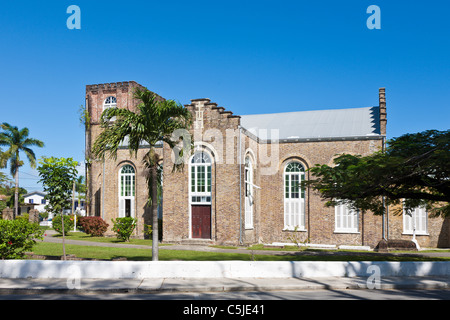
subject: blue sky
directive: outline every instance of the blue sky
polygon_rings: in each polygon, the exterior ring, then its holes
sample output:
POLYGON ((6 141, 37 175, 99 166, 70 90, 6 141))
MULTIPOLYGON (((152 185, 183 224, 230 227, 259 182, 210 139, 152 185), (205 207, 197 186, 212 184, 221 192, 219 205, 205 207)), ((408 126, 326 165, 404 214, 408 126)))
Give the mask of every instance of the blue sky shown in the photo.
MULTIPOLYGON (((429 129, 447 130, 450 123, 450 2, 446 0, 415 1, 357 0, 335 1, 233 1, 102 1, 5 1, 0 8, 0 82, 1 105, 0 121, 30 129, 30 136, 45 141, 45 148, 35 150, 37 156, 71 157, 82 162, 84 158, 84 131, 79 122, 78 109, 84 104, 85 86, 89 84, 134 80, 163 96, 187 104, 192 99, 206 97, 237 114, 249 114, 307 110, 378 106, 378 88, 386 87, 388 119, 388 138, 429 129), (69 16, 66 12, 69 5, 78 5, 81 10, 81 30, 69 30, 65 24, 69 16), (378 5, 381 11, 381 30, 369 30, 365 22, 371 15, 365 12, 370 5, 378 5)), ((37 183, 37 173, 26 164, 21 171, 20 185, 31 191, 42 189, 37 183)))

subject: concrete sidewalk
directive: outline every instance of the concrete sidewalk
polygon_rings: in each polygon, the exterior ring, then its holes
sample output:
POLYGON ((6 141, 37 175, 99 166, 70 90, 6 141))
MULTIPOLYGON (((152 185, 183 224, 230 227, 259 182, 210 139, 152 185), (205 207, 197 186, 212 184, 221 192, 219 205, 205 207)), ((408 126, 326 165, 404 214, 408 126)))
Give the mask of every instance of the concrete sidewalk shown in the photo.
POLYGON ((22 279, 0 279, 0 294, 29 294, 62 293, 84 294, 95 293, 157 293, 180 292, 218 292, 241 291, 259 291, 266 292, 273 291, 330 290, 365 289, 450 289, 450 278, 428 277, 382 278, 379 284, 375 283, 368 278, 357 278, 332 277, 328 278, 241 278, 227 278, 177 279, 173 278, 161 279, 157 278, 151 279, 22 279))

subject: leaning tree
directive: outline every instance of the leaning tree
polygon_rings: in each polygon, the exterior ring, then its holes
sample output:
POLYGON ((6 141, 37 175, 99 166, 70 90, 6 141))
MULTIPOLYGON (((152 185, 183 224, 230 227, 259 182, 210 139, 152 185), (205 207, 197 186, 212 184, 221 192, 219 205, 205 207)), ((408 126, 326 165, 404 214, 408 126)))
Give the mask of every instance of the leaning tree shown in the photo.
POLYGON ((377 152, 368 156, 359 156, 343 154, 335 158, 333 166, 323 165, 317 165, 311 168, 312 178, 308 181, 303 182, 304 187, 308 186, 319 192, 323 199, 327 200, 326 205, 331 206, 344 203, 363 212, 371 210, 374 214, 382 215, 386 205, 403 205, 397 207, 409 210, 418 206, 425 206, 433 216, 450 217, 450 130, 443 131, 429 130, 420 133, 406 134, 388 141, 386 150, 377 152))

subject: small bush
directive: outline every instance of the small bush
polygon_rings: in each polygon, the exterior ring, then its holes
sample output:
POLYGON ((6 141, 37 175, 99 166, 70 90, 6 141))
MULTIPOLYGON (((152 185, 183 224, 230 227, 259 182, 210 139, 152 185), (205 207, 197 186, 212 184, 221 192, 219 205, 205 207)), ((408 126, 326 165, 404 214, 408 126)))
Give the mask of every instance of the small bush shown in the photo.
POLYGON ((114 225, 112 230, 116 233, 117 238, 124 241, 129 241, 129 239, 136 226, 136 219, 129 217, 125 217, 123 218, 111 219, 114 224, 114 225))
POLYGON ((27 213, 23 213, 25 214, 22 214, 18 216, 15 217, 15 219, 19 219, 19 220, 21 219, 27 221, 29 221, 29 214, 27 213))
POLYGON ((100 217, 96 216, 88 216, 86 217, 80 217, 78 220, 78 225, 80 229, 81 230, 87 234, 91 234, 89 235, 94 236, 100 237, 103 236, 105 232, 106 232, 109 225, 100 217))
POLYGON ((40 212, 39 214, 40 218, 45 219, 47 219, 49 215, 48 212, 40 212))
MULTIPOLYGON (((64 233, 68 235, 68 232, 72 231, 74 227, 74 221, 73 216, 65 215, 64 216, 64 233)), ((57 215, 53 218, 52 222, 52 226, 54 230, 61 234, 63 233, 62 228, 62 222, 61 215, 57 215)))
POLYGON ((24 219, 17 219, 15 220, 0 220, 0 257, 2 260, 7 259, 19 259, 23 258, 26 251, 30 251, 36 242, 36 239, 42 239, 43 231, 39 229, 39 224, 31 223, 24 219))

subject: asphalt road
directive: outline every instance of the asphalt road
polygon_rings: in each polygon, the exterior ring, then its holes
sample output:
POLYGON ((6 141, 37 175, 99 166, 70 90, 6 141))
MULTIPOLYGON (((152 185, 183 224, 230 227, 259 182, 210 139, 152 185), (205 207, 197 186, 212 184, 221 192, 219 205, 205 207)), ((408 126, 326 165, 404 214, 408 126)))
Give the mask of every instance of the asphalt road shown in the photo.
POLYGON ((211 301, 216 300, 245 301, 294 300, 298 301, 303 300, 450 300, 450 290, 303 290, 301 291, 281 291, 259 292, 217 292, 195 293, 169 293, 147 294, 121 293, 93 293, 80 295, 68 294, 49 294, 27 295, 0 295, 0 300, 43 300, 47 301, 56 300, 148 300, 159 301, 163 300, 194 301, 211 301))

